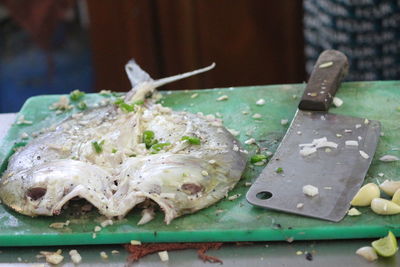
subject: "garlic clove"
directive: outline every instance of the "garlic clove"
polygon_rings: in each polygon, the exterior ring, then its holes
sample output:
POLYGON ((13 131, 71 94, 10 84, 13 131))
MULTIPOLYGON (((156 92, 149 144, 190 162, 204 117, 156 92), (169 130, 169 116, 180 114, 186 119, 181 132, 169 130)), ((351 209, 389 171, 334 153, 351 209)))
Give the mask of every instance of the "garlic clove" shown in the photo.
POLYGON ((395 204, 400 205, 400 189, 398 189, 394 194, 392 198, 392 202, 397 203, 395 204))
POLYGON ((399 189, 400 189, 400 181, 386 180, 381 184, 380 185, 380 189, 387 194, 391 196, 393 196, 395 192, 399 189))
POLYGON ((366 260, 371 262, 377 260, 378 256, 374 249, 373 248, 369 246, 359 248, 356 252, 356 254, 361 256, 366 259, 366 260))
POLYGON ((379 198, 374 198, 371 202, 371 208, 376 214, 385 215, 392 215, 400 213, 400 206, 393 202, 385 199, 379 198))
POLYGON ((379 188, 376 184, 372 183, 368 183, 360 188, 360 189, 354 197, 350 204, 353 206, 369 206, 371 203, 372 199, 381 197, 380 196, 380 192, 379 188))

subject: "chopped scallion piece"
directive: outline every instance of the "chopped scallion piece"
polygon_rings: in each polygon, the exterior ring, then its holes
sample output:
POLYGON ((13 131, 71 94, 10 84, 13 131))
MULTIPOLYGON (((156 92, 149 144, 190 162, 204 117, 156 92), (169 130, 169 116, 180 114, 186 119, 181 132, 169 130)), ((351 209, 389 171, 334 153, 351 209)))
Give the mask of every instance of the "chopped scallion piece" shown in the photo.
POLYGON ((72 101, 76 101, 82 98, 85 94, 86 93, 79 90, 75 90, 70 93, 70 98, 72 101))
POLYGON ((87 104, 83 101, 82 101, 78 103, 77 108, 81 110, 85 110, 87 108, 87 104))
POLYGON ((119 108, 125 112, 133 112, 135 110, 135 106, 144 104, 144 101, 142 100, 135 101, 134 103, 130 104, 126 103, 122 98, 119 98, 113 103, 119 106, 119 108))
POLYGON ((154 137, 155 137, 154 133, 155 132, 147 130, 149 131, 144 131, 143 134, 143 142, 146 146, 147 150, 148 149, 153 145, 157 143, 157 142, 154 137))
POLYGON ((116 153, 118 150, 115 148, 113 148, 112 151, 112 153, 116 153))
POLYGON ((255 155, 251 157, 250 161, 251 163, 255 163, 260 162, 267 159, 268 157, 265 155, 259 154, 255 154, 255 155))
POLYGON ((98 154, 102 153, 103 149, 104 140, 100 141, 102 142, 93 141, 92 144, 93 147, 96 153, 98 154))
POLYGON ((151 150, 152 148, 153 150, 158 152, 164 148, 165 146, 169 146, 171 144, 167 142, 168 143, 158 143, 151 146, 151 150))
POLYGON ((187 141, 191 144, 200 145, 200 143, 201 143, 199 138, 195 137, 184 136, 180 139, 183 141, 187 141))
POLYGON ((144 100, 138 100, 133 103, 135 105, 143 105, 144 104, 144 100))
POLYGON ((284 170, 280 167, 276 169, 276 173, 282 173, 283 171, 284 170))

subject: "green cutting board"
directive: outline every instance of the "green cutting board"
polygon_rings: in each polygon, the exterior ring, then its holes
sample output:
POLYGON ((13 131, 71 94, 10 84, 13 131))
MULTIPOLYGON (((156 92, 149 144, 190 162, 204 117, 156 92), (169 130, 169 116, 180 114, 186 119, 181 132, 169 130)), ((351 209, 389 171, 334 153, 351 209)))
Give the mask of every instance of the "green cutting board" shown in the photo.
MULTIPOLYGON (((191 242, 214 241, 253 241, 339 239, 380 237, 386 235, 388 230, 392 230, 396 235, 400 235, 400 215, 386 216, 375 215, 369 208, 359 208, 363 215, 352 217, 346 216, 341 222, 335 223, 268 210, 251 206, 245 199, 247 188, 245 183, 254 181, 264 167, 248 165, 242 179, 230 194, 242 194, 239 198, 233 201, 225 199, 210 207, 191 215, 184 216, 175 220, 169 225, 164 225, 163 216, 160 211, 155 220, 142 226, 136 225, 140 218, 140 211, 135 209, 125 218, 103 229, 93 238, 94 227, 105 219, 95 211, 82 216, 74 215, 80 203, 71 204, 60 216, 31 218, 12 211, 0 204, 0 246, 68 245, 126 243, 132 240, 140 240, 144 242, 191 242), (49 228, 50 223, 71 220, 69 227, 59 230, 49 228)), ((226 127, 240 131, 239 138, 242 143, 251 137, 255 138, 261 146, 273 152, 288 128, 280 123, 281 119, 292 119, 300 97, 304 89, 304 84, 225 88, 206 90, 164 92, 164 98, 160 101, 173 109, 221 115, 226 127), (254 102, 263 97, 267 103, 258 107, 254 102), (226 95, 230 98, 225 101, 215 101, 222 95, 226 95), (262 118, 258 119, 251 118, 254 113, 262 114, 262 118), (195 93, 199 95, 194 98, 190 97, 195 93)), ((378 160, 380 156, 389 153, 400 157, 400 110, 400 80, 386 82, 368 82, 344 83, 337 95, 345 101, 341 108, 331 108, 331 112, 341 114, 357 116, 381 121, 384 134, 380 139, 379 146, 365 181, 378 183, 388 179, 400 180, 400 162, 384 163, 378 160), (379 177, 377 173, 384 173, 384 177, 379 177)), ((23 132, 30 134, 61 120, 77 110, 58 115, 47 107, 60 98, 56 95, 34 97, 27 100, 20 113, 25 115, 25 119, 34 121, 32 125, 13 125, 0 145, 1 173, 6 168, 6 160, 14 147, 22 144, 20 136, 23 132)), ((83 99, 92 106, 103 99, 113 97, 90 94, 83 99)), ((256 145, 244 145, 251 156, 256 151, 256 145)))

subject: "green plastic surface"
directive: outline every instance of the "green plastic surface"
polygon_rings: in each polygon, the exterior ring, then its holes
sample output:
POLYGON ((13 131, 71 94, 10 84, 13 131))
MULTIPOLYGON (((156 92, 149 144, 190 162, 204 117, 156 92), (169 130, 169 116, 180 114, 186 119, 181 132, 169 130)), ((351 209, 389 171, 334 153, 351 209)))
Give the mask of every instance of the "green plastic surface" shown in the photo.
MULTIPOLYGON (((363 215, 351 217, 347 216, 339 223, 335 223, 262 209, 248 204, 245 198, 247 188, 244 183, 254 181, 263 168, 249 164, 241 181, 229 195, 241 194, 241 197, 233 201, 225 199, 210 207, 199 212, 176 219, 169 225, 164 225, 162 212, 158 212, 156 219, 149 223, 141 226, 136 225, 140 218, 140 211, 135 209, 125 218, 103 229, 93 238, 93 228, 105 219, 95 211, 82 216, 76 215, 80 202, 72 203, 60 216, 31 218, 12 211, 0 204, 0 246, 68 245, 126 243, 132 240, 140 240, 144 242, 190 242, 213 241, 252 241, 285 240, 289 239, 302 240, 361 238, 380 237, 386 235, 389 229, 400 236, 400 215, 380 216, 373 213, 368 207, 359 209, 363 215), (48 226, 54 222, 64 222, 70 220, 70 225, 64 229, 53 229, 48 226)), ((300 97, 304 89, 304 84, 265 86, 228 88, 205 90, 164 92, 162 103, 175 109, 208 114, 221 113, 225 127, 241 131, 239 138, 242 143, 251 137, 255 138, 262 147, 268 147, 273 153, 288 128, 280 124, 281 119, 292 119, 300 97), (258 107, 255 102, 260 98, 265 98, 266 104, 258 107), (215 101, 222 95, 226 95, 230 98, 225 101, 215 101), (254 113, 262 113, 262 119, 252 119, 254 113), (197 98, 190 98, 193 93, 198 93, 197 98)), ((378 183, 388 179, 400 180, 400 162, 384 163, 377 159, 387 153, 400 156, 399 130, 400 126, 400 96, 400 81, 389 81, 385 82, 366 82, 344 83, 337 95, 345 101, 341 108, 331 108, 330 112, 368 118, 381 121, 384 134, 380 139, 377 151, 365 181, 378 183), (379 177, 377 173, 384 173, 384 177, 379 177)), ((30 134, 61 120, 77 110, 58 115, 47 107, 60 98, 56 95, 34 97, 27 100, 20 113, 25 115, 25 119, 34 121, 33 125, 13 125, 0 145, 1 173, 6 168, 5 159, 10 155, 13 147, 21 143, 20 134, 24 132, 30 134)), ((84 100, 92 105, 106 97, 90 93, 84 100)), ((257 147, 253 145, 244 145, 251 157, 257 147)))

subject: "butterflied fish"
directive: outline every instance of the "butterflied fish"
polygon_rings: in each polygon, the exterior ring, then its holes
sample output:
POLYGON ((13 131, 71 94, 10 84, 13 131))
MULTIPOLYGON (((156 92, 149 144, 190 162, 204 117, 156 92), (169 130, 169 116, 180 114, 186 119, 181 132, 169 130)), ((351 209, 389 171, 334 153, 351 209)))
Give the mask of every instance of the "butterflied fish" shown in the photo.
MULTIPOLYGON (((220 119, 183 112, 177 112, 156 103, 157 87, 170 82, 203 72, 211 69, 214 65, 191 72, 158 80, 154 80, 132 60, 125 67, 133 88, 116 105, 112 104, 72 116, 41 135, 10 157, 7 169, 2 176, 0 187, 0 197, 5 204, 20 213, 31 216, 42 215, 50 216, 59 214, 66 203, 73 198, 84 198, 98 209, 100 213, 108 217, 123 217, 136 205, 150 200, 157 204, 165 213, 165 221, 168 225, 174 218, 208 207, 226 196, 239 180, 245 168, 246 158, 237 140, 222 126, 220 119)), ((140 224, 150 220, 152 212, 145 209, 140 224)))

